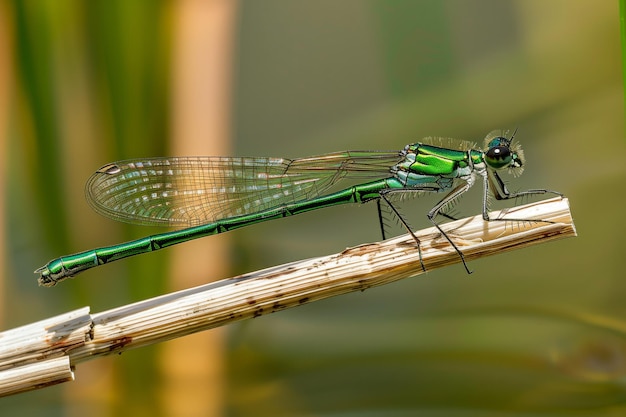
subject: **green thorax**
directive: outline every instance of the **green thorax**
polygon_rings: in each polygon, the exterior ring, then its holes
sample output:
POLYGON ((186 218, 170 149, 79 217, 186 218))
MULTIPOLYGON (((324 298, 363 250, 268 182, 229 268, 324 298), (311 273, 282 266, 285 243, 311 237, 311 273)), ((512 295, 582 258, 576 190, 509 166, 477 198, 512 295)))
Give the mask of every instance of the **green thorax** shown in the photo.
POLYGON ((428 144, 417 143, 407 146, 404 151, 405 159, 396 166, 400 171, 423 176, 433 176, 462 177, 470 174, 474 165, 483 163, 483 151, 469 149, 460 150, 441 147, 428 144))

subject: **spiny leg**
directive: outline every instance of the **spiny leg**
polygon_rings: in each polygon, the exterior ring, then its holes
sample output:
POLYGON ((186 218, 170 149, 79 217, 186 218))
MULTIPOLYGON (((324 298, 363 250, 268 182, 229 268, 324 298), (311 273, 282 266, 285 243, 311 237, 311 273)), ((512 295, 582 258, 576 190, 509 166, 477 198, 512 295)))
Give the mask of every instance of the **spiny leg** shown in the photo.
POLYGON ((486 198, 488 188, 491 188, 493 194, 497 200, 502 200, 513 199, 525 196, 547 194, 552 194, 563 197, 562 193, 556 191, 544 189, 532 189, 514 193, 511 193, 506 186, 506 185, 496 171, 489 171, 486 175, 482 173, 484 182, 484 194, 486 198))
POLYGON ((444 207, 455 199, 460 197, 464 193, 471 187, 472 183, 473 182, 465 181, 463 183, 456 187, 431 209, 427 215, 428 218, 452 246, 459 256, 467 273, 471 275, 472 271, 468 267, 463 253, 461 251, 447 234, 439 225, 435 220, 435 217, 440 214, 443 207, 444 207))
POLYGON ((381 205, 381 200, 380 198, 376 200, 377 208, 379 223, 381 231, 382 236, 382 240, 386 240, 385 226, 381 205))
MULTIPOLYGON (((423 262, 421 246, 421 243, 419 239, 414 233, 411 228, 397 209, 391 202, 386 195, 392 192, 397 192, 408 191, 406 190, 386 190, 386 192, 381 192, 380 194, 381 198, 391 209, 395 215, 399 220, 411 236, 416 243, 418 251, 420 263, 422 270, 426 272, 425 266, 423 262)), ((379 216, 380 214, 380 205, 379 207, 379 216)))
POLYGON ((563 197, 562 193, 556 191, 544 189, 535 189, 527 190, 515 193, 511 193, 506 186, 504 182, 496 172, 491 172, 487 175, 483 176, 484 187, 483 188, 483 220, 488 221, 538 222, 542 222, 551 224, 555 222, 547 220, 533 219, 497 218, 493 219, 489 217, 488 210, 488 188, 491 188, 493 194, 497 200, 506 200, 515 199, 528 196, 548 194, 553 194, 557 196, 563 197))
MULTIPOLYGON (((376 200, 378 213, 379 223, 381 230, 382 239, 385 240, 388 235, 387 231, 389 230, 389 216, 395 216, 402 224, 406 228, 410 228, 408 222, 400 220, 404 218, 399 209, 395 205, 393 208, 385 209, 381 203, 382 197, 376 200)), ((407 190, 399 189, 401 190, 392 189, 390 190, 385 190, 384 193, 387 194, 391 194, 395 192, 415 192, 412 190, 407 190)), ((387 206, 391 208, 391 204, 388 203, 387 206)), ((385 201, 389 201, 386 198, 385 201)))
POLYGON ((454 221, 459 219, 453 216, 443 212, 442 212, 437 213, 437 214, 449 220, 454 221))

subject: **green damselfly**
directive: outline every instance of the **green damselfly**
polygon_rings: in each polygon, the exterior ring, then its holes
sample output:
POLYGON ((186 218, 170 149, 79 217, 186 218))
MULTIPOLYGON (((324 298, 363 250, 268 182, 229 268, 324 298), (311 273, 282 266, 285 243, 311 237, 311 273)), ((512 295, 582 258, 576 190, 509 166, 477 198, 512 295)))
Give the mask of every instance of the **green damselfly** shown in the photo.
MULTIPOLYGON (((462 252, 435 219, 439 215, 450 218, 446 210, 479 179, 483 181, 482 214, 485 221, 506 220, 489 218, 488 199, 491 194, 499 200, 544 193, 562 194, 544 189, 535 189, 514 193, 509 191, 497 171, 508 169, 515 176, 523 171, 523 153, 518 143, 513 143, 515 133, 509 138, 499 130, 486 136, 484 150, 469 142, 438 138, 432 138, 407 146, 401 151, 345 151, 298 159, 251 157, 183 157, 128 160, 105 165, 92 175, 86 185, 87 200, 97 212, 109 218, 134 224, 180 226, 185 228, 55 259, 34 272, 40 273, 39 283, 48 287, 90 268, 131 256, 149 252, 201 237, 221 233, 268 220, 285 217, 340 204, 376 201, 383 238, 385 234, 381 205, 385 204, 412 236, 419 250, 420 242, 392 202, 392 196, 407 193, 447 193, 426 215, 459 255, 466 269, 470 273, 462 252), (336 192, 324 194, 341 179, 365 181, 336 192)), ((505 219, 509 221, 527 221, 523 219, 505 219)))

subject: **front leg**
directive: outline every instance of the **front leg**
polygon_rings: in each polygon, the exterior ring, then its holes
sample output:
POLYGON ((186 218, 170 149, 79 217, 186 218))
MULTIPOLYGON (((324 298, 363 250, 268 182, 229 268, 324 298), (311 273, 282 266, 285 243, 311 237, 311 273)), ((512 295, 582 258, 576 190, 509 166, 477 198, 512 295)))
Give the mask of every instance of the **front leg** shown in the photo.
POLYGON ((501 218, 497 219, 490 219, 488 212, 488 197, 489 189, 490 187, 494 196, 497 200, 502 200, 515 199, 519 197, 526 196, 548 194, 552 194, 563 197, 562 193, 556 191, 545 189, 534 189, 513 193, 510 192, 501 178, 495 171, 489 171, 483 178, 484 185, 483 190, 483 208, 482 216, 485 221, 539 221, 548 223, 552 223, 551 221, 543 220, 513 219, 505 219, 501 218))
POLYGON ((484 177, 486 182, 488 181, 494 195, 497 200, 503 200, 517 198, 521 196, 545 194, 553 194, 562 197, 562 193, 556 191, 545 189, 533 189, 515 193, 511 193, 504 182, 500 177, 496 171, 488 171, 487 175, 484 177))

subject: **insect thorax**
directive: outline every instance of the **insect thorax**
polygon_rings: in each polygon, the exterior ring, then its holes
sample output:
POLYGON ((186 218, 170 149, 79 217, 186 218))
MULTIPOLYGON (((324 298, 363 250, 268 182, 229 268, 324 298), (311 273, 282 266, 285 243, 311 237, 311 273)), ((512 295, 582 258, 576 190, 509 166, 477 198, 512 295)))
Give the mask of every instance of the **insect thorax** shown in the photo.
POLYGON ((417 187, 430 188, 443 191, 452 187, 455 178, 469 178, 476 168, 483 168, 483 151, 473 150, 458 150, 420 143, 406 146, 402 153, 405 158, 392 169, 394 176, 403 183, 405 187, 417 187))

